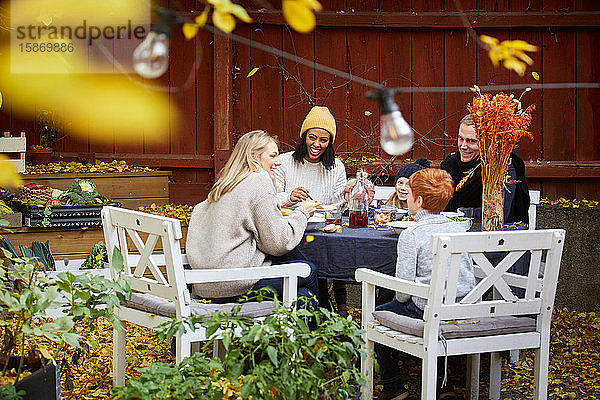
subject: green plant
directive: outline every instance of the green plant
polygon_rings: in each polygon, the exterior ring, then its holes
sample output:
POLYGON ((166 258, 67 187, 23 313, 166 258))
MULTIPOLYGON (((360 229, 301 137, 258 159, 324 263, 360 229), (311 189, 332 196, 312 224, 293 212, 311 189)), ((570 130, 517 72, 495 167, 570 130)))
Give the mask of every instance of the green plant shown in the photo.
MULTIPOLYGON (((208 336, 220 330, 226 353, 223 361, 209 358, 204 353, 197 353, 180 364, 158 364, 145 368, 140 368, 141 375, 137 380, 131 379, 126 387, 113 389, 113 399, 190 399, 195 398, 216 399, 243 398, 266 399, 345 399, 356 392, 366 382, 358 367, 360 357, 364 356, 362 348, 364 344, 358 324, 350 318, 345 319, 324 309, 313 311, 301 308, 296 311, 292 308, 285 307, 276 301, 276 310, 258 325, 254 319, 238 316, 236 310, 230 314, 216 313, 209 318, 192 317, 164 326, 159 336, 169 338, 186 328, 193 329, 199 324, 206 327, 208 336), (306 320, 312 321, 316 327, 313 331, 309 329, 306 320)), ((205 342, 204 348, 207 353, 215 339, 205 342)))
POLYGON ((93 204, 98 196, 98 192, 96 186, 92 181, 85 179, 75 179, 70 188, 62 193, 59 197, 59 199, 62 203, 75 206, 83 206, 89 204, 93 204))
POLYGON ((39 110, 37 117, 37 121, 38 131, 40 139, 40 146, 44 148, 51 148, 58 139, 59 130, 59 122, 54 111, 50 110, 39 110))
MULTIPOLYGON (((114 282, 100 276, 76 275, 68 271, 59 273, 54 280, 38 270, 36 258, 17 257, 8 250, 3 249, 5 260, 0 260, 0 306, 4 309, 0 321, 0 331, 2 335, 0 345, 0 365, 2 372, 6 371, 9 356, 16 354, 20 359, 13 383, 18 382, 25 368, 25 361, 48 360, 55 362, 61 352, 70 346, 78 348, 84 345, 93 345, 86 338, 74 332, 75 323, 85 319, 89 324, 99 317, 104 317, 111 321, 114 326, 120 327, 119 321, 113 313, 115 307, 127 298, 131 292, 127 281, 121 280, 114 282), (63 315, 52 320, 46 317, 46 311, 65 304, 59 302, 60 296, 66 300, 66 306, 62 308, 63 315), (47 345, 53 341, 53 350, 47 345)), ((123 269, 123 260, 117 249, 115 253, 115 268, 123 269)), ((3 390, 2 396, 12 392, 3 390)))
POLYGON ((95 269, 104 268, 105 263, 108 262, 108 255, 105 243, 102 241, 100 241, 94 245, 91 252, 86 259, 82 264, 80 268, 81 270, 90 269, 95 269))

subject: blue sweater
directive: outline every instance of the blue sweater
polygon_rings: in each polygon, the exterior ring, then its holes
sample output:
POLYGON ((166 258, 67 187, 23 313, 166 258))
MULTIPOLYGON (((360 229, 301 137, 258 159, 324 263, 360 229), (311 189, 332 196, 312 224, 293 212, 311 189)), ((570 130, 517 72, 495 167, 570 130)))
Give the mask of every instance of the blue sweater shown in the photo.
MULTIPOLYGON (((414 215, 417 223, 401 232, 398 241, 397 250, 396 277, 415 282, 426 284, 430 284, 433 260, 433 255, 430 250, 431 244, 431 234, 436 233, 443 233, 466 232, 463 228, 456 222, 440 214, 430 214, 427 210, 423 210, 414 215)), ((457 290, 457 297, 463 297, 475 286, 472 260, 467 254, 463 254, 459 271, 457 290)), ((412 296, 412 299, 416 306, 423 310, 427 303, 425 299, 412 296)), ((410 299, 410 295, 397 292, 396 299, 400 302, 405 302, 410 299)))

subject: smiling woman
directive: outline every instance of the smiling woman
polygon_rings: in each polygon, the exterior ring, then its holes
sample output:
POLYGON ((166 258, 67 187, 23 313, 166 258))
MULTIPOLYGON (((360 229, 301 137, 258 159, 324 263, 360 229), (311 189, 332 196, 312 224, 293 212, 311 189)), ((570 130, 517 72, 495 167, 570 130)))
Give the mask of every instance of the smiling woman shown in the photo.
POLYGON ((282 205, 292 205, 311 198, 322 204, 332 204, 341 202, 343 192, 346 182, 346 172, 343 163, 335 157, 333 145, 336 135, 336 123, 334 118, 327 107, 314 106, 309 112, 303 122, 300 132, 300 140, 297 145, 295 151, 280 155, 281 166, 275 170, 275 176, 279 200, 282 205))

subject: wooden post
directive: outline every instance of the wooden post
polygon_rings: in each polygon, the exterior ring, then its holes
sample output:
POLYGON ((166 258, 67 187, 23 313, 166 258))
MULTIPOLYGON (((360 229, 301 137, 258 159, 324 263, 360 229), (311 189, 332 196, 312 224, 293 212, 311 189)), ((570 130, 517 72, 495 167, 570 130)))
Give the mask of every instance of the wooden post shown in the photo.
POLYGON ((214 51, 213 55, 214 61, 214 160, 215 176, 225 164, 231 152, 230 136, 232 131, 232 43, 230 39, 218 33, 214 35, 214 51))

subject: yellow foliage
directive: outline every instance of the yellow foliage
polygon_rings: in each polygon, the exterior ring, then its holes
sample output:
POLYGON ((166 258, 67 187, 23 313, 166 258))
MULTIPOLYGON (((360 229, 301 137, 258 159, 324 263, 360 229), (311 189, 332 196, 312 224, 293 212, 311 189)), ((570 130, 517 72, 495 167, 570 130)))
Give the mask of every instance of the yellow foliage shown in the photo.
POLYGON ((182 31, 186 39, 191 39, 197 34, 199 27, 197 24, 188 23, 184 23, 182 27, 182 31))
POLYGON ((208 0, 208 3, 214 6, 215 10, 213 14, 213 22, 216 27, 227 33, 231 33, 235 27, 236 24, 234 16, 247 23, 252 22, 252 20, 242 6, 233 3, 229 0, 208 0))
POLYGON ((209 9, 208 5, 201 14, 195 18, 195 21, 198 26, 202 27, 206 24, 208 17, 209 9))
POLYGON ((533 60, 524 52, 534 52, 538 50, 538 47, 521 40, 505 40, 501 42, 497 39, 493 37, 485 35, 480 35, 481 41, 487 45, 489 49, 489 57, 494 65, 494 66, 498 66, 500 62, 505 68, 516 71, 520 76, 524 75, 527 65, 533 65, 533 60))
MULTIPOLYGON (((9 57, 1 57, 0 62, 0 80, 4 85, 5 94, 9 94, 14 113, 34 118, 36 114, 34 104, 42 104, 50 106, 67 117, 71 130, 71 135, 85 140, 89 139, 97 143, 113 143, 112 131, 116 129, 119 133, 119 139, 134 141, 139 139, 143 131, 144 139, 150 141, 158 141, 165 133, 170 120, 176 122, 178 118, 174 109, 169 109, 168 97, 161 93, 140 87, 123 75, 93 74, 68 74, 69 66, 64 64, 60 57, 49 57, 36 63, 38 70, 56 71, 62 69, 66 72, 61 74, 12 74, 10 68, 9 57)), ((87 62, 80 53, 73 53, 75 63, 87 62)), ((2 48, 0 53, 9 54, 8 48, 2 48)))
POLYGON ((72 25, 74 26, 81 25, 85 19, 87 26, 113 25, 117 23, 140 22, 144 19, 149 23, 150 10, 147 2, 136 0, 105 0, 101 1, 93 0, 30 0, 26 1, 11 1, 11 17, 18 16, 18 21, 11 20, 12 26, 21 25, 27 26, 35 21, 40 22, 48 26, 54 22, 58 23, 62 26, 72 25))
POLYGON ((314 11, 320 11, 322 8, 321 4, 315 0, 282 0, 282 9, 285 20, 293 29, 301 33, 307 33, 311 31, 315 28, 316 22, 314 11))
POLYGON ((0 154, 0 187, 11 188, 16 188, 22 186, 21 176, 17 171, 14 165, 10 162, 6 156, 0 154))

